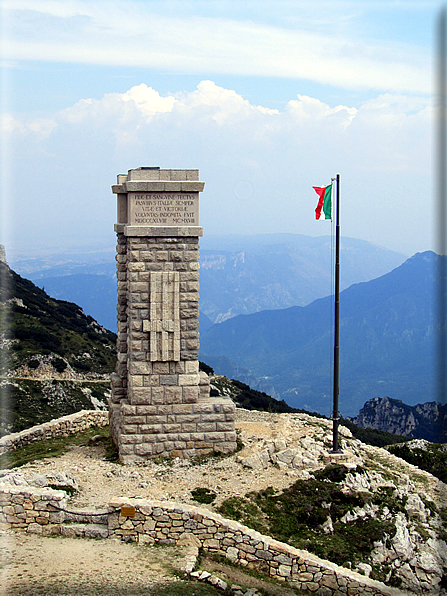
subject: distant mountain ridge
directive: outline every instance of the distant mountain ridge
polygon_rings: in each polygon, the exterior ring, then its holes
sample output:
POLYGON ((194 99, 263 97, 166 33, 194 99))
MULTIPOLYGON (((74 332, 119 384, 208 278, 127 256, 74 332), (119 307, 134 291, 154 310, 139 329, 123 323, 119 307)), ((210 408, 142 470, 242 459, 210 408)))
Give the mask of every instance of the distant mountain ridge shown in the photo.
POLYGON ((362 408, 357 416, 348 419, 359 427, 380 430, 413 438, 419 438, 436 443, 447 443, 447 405, 443 405, 436 402, 431 402, 410 406, 399 400, 389 398, 385 396, 384 398, 377 397, 367 401, 362 408))
MULTIPOLYGON (((355 415, 365 402, 374 397, 387 395, 413 405, 417 403, 436 400, 435 366, 437 361, 436 342, 439 325, 435 310, 435 296, 439 259, 446 259, 430 252, 416 254, 394 270, 372 281, 356 284, 342 292, 340 298, 340 410, 344 416, 355 415)), ((224 356, 263 384, 263 391, 278 396, 294 407, 318 411, 327 415, 331 414, 332 392, 333 317, 333 297, 325 297, 306 306, 239 316, 214 326, 201 337, 200 358, 214 368, 216 372, 228 375, 225 369, 218 367, 219 360, 224 356)), ((240 380, 259 390, 257 385, 238 376, 240 380)))
MULTIPOLYGON (((313 237, 295 234, 266 234, 249 236, 206 236, 200 240, 200 329, 203 334, 211 323, 219 322, 235 316, 270 309, 283 309, 292 306, 304 306, 316 299, 331 294, 331 240, 329 236, 313 237)), ((75 302, 105 327, 112 330, 116 330, 116 285, 114 253, 93 253, 82 255, 58 255, 52 262, 50 257, 17 260, 17 270, 55 298, 75 302)), ((343 238, 341 248, 343 263, 341 282, 342 289, 355 283, 373 279, 393 269, 405 260, 404 256, 361 240, 343 238)))
MULTIPOLYGON (((296 234, 266 234, 242 237, 238 236, 204 237, 200 242, 201 254, 200 262, 201 272, 200 283, 201 297, 200 308, 215 324, 241 314, 247 314, 268 310, 282 309, 294 306, 304 306, 331 293, 331 280, 333 269, 331 265, 333 242, 330 236, 313 237, 296 234)), ((370 280, 393 269, 405 260, 404 256, 364 241, 345 237, 341 243, 341 252, 344 265, 341 276, 341 290, 355 283, 370 280)))

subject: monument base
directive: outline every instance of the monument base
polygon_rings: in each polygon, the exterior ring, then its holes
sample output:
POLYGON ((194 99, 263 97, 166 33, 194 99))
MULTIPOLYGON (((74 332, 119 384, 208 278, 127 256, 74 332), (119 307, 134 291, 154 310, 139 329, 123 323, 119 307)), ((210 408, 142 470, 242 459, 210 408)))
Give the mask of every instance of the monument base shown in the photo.
POLYGON ((118 449, 120 461, 125 464, 137 462, 158 457, 175 458, 173 457, 190 458, 216 453, 228 454, 236 451, 235 412, 235 405, 230 398, 214 398, 200 396, 196 403, 189 404, 179 403, 145 406, 132 405, 122 402, 115 404, 110 401, 109 406, 111 434, 118 449))

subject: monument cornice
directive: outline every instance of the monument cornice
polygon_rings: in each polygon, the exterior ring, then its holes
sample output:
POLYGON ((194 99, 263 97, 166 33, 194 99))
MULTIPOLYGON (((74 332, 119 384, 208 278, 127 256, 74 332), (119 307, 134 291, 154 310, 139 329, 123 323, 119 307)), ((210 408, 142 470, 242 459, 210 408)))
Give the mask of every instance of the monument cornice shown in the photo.
POLYGON ((121 184, 112 185, 112 192, 115 194, 126 194, 130 192, 201 192, 203 191, 205 184, 204 182, 194 181, 127 181, 121 184))
POLYGON ((152 226, 120 224, 115 224, 114 228, 116 233, 120 233, 125 236, 138 237, 148 236, 159 237, 203 237, 203 228, 200 226, 166 226, 160 227, 156 226, 152 226))

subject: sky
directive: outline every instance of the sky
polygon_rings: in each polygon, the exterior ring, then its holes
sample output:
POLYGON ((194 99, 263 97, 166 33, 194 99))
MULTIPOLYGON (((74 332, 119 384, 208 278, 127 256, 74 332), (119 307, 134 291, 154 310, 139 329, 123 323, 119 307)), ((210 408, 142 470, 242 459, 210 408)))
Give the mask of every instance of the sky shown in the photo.
POLYGON ((436 247, 435 122, 434 102, 437 22, 441 6, 437 1, 406 1, 192 0, 3 0, 1 19, 1 171, 0 240, 9 252, 61 251, 115 244, 116 200, 110 189, 118 174, 140 166, 159 166, 164 169, 198 169, 206 187, 200 198, 200 222, 206 235, 288 232, 314 236, 331 234, 331 222, 314 220, 317 197, 311 186, 324 186, 341 173, 340 235, 363 239, 409 256, 436 247))

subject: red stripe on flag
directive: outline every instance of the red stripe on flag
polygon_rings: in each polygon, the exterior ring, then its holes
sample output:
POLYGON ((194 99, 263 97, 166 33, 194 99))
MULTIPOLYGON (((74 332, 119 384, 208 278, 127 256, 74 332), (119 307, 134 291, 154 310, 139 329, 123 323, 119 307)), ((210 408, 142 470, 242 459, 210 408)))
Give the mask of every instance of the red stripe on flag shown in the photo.
POLYGON ((323 206, 324 199, 326 187, 317 187, 313 186, 314 190, 315 190, 319 197, 318 203, 316 209, 315 208, 316 218, 317 220, 321 218, 321 213, 323 206))

